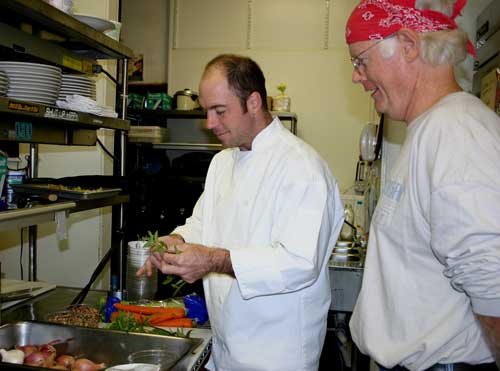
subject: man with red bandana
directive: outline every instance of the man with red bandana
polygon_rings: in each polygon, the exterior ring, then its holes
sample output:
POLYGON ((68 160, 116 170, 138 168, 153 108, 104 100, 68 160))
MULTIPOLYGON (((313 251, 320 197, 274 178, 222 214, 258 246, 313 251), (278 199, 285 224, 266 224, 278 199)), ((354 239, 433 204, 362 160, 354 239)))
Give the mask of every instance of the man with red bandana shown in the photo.
POLYGON ((385 184, 372 220, 362 288, 350 322, 352 337, 359 349, 385 368, 395 370, 497 370, 500 358, 500 118, 473 95, 462 91, 454 76, 454 66, 475 52, 465 33, 457 27, 455 20, 467 0, 362 0, 353 11, 346 25, 346 38, 354 68, 352 79, 371 94, 377 111, 407 124, 407 134, 399 156, 385 184))

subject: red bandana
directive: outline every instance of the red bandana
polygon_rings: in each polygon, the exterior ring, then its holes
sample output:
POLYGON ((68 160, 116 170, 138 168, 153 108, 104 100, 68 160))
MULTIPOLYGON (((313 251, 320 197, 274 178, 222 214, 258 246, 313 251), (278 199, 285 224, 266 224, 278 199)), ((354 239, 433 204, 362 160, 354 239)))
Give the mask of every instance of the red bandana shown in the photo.
MULTIPOLYGON (((416 0, 361 0, 357 7, 353 11, 347 23, 346 30, 346 40, 348 44, 361 41, 374 40, 380 40, 385 38, 402 28, 408 28, 420 33, 444 30, 453 30, 458 28, 455 19, 466 4, 467 0, 456 0, 452 16, 449 17, 442 13, 430 10, 421 10, 415 9, 415 4, 416 0)), ((476 56, 475 50, 469 39, 468 44, 468 51, 471 55, 476 56)))

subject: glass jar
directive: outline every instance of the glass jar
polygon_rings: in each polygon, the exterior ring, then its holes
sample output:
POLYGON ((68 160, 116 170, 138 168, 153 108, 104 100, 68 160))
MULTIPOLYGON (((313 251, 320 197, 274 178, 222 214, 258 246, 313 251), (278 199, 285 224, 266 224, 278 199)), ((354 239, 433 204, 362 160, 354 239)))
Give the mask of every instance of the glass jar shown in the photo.
POLYGON ((290 111, 291 99, 290 97, 285 94, 280 94, 274 97, 273 98, 273 111, 288 112, 290 111))

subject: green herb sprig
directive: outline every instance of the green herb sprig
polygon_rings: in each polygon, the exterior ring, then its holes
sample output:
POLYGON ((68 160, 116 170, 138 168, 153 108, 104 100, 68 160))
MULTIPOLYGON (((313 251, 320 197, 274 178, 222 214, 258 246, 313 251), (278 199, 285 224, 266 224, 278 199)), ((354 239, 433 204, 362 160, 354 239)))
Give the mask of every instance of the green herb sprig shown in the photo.
MULTIPOLYGON (((157 230, 155 233, 148 231, 148 236, 143 238, 142 240, 146 241, 144 246, 150 249, 151 252, 157 252, 162 253, 166 252, 176 254, 183 253, 177 247, 176 245, 170 247, 166 243, 159 239, 157 230)), ((174 290, 171 297, 175 297, 182 288, 186 283, 183 279, 179 279, 177 275, 168 274, 162 284, 166 285, 170 285, 174 290)))

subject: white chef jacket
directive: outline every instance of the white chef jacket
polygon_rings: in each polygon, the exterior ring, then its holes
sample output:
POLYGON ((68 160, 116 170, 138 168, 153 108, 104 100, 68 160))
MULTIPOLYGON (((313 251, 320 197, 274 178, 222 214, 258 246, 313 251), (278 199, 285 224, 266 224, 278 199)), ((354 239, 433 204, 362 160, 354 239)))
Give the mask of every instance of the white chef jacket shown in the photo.
POLYGON ((190 242, 229 249, 236 279, 224 274, 211 273, 204 278, 204 287, 213 335, 213 347, 208 369, 220 371, 254 370, 277 371, 317 370, 325 334, 327 315, 331 299, 327 262, 343 222, 343 210, 337 184, 328 167, 313 148, 292 134, 276 119, 257 135, 250 151, 241 151, 236 148, 225 149, 214 156, 209 168, 203 193, 185 225, 174 230, 190 242))
POLYGON ((479 323, 473 313, 500 317, 500 119, 477 98, 464 92, 448 95, 409 125, 400 155, 386 183, 372 220, 362 287, 350 324, 353 339, 362 352, 368 354, 386 368, 400 364, 411 370, 423 370, 437 363, 465 362, 472 364, 490 362, 494 359, 482 335, 479 323))

